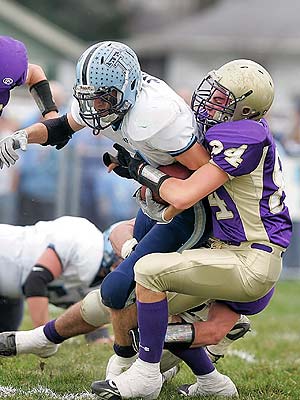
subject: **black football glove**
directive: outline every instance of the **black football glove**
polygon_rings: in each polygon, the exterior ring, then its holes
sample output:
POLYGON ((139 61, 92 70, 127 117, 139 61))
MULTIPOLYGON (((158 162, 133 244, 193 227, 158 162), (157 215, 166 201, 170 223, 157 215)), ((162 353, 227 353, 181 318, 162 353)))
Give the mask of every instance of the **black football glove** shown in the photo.
MULTIPOLYGON (((117 165, 113 170, 113 172, 120 176, 124 178, 131 179, 132 179, 130 175, 127 167, 124 167, 120 165, 117 165)), ((103 162, 105 165, 105 166, 109 167, 110 164, 114 163, 118 164, 118 161, 116 157, 107 152, 103 154, 103 162)))
POLYGON ((56 144, 55 148, 58 150, 59 150, 66 146, 69 141, 71 138, 72 137, 68 138, 56 144))
POLYGON ((138 156, 132 157, 130 153, 123 147, 116 143, 113 146, 117 151, 116 157, 107 152, 103 156, 103 161, 107 168, 110 164, 115 163, 119 165, 112 170, 117 174, 122 177, 129 179, 137 179, 137 173, 136 171, 139 166, 145 162, 138 156))

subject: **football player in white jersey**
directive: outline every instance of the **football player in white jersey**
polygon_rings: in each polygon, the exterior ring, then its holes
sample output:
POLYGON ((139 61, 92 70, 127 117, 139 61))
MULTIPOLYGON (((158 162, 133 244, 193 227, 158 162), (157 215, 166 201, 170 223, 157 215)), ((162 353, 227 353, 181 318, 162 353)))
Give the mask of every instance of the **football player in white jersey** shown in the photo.
MULTIPOLYGON (((0 160, 8 167, 14 164, 19 157, 15 149, 25 149, 28 142, 55 146, 58 150, 66 145, 74 133, 86 126, 92 127, 95 134, 100 132, 109 137, 117 144, 124 146, 133 154, 138 151, 145 160, 155 167, 179 162, 191 170, 195 170, 209 161, 209 155, 201 143, 195 119, 191 110, 182 98, 161 80, 141 72, 139 62, 135 53, 126 45, 116 42, 100 42, 89 47, 82 55, 77 64, 74 91, 74 100, 70 112, 62 117, 33 125, 0 141, 0 160)), ((129 303, 130 294, 134 291, 133 267, 137 259, 152 252, 161 252, 176 251, 185 246, 192 247, 202 240, 198 227, 202 228, 205 217, 202 203, 198 204, 176 216, 167 224, 156 224, 137 245, 136 251, 125 260, 114 274, 102 283, 102 302, 113 310, 112 315, 116 344, 115 349, 121 356, 128 357, 135 354, 131 348, 131 339, 127 332, 132 326, 130 313, 136 310, 129 307, 122 311, 129 303)), ((108 167, 121 176, 131 177, 127 168, 116 166, 114 158, 106 154, 103 160, 108 167)), ((116 157, 117 165, 123 155, 118 153, 116 157)))
POLYGON ((66 308, 80 300, 90 291, 93 286, 97 287, 113 266, 121 260, 114 252, 108 239, 111 228, 103 233, 93 224, 84 218, 68 216, 64 216, 51 221, 42 221, 30 226, 17 226, 0 224, 0 241, 1 245, 0 254, 0 331, 17 330, 21 321, 23 312, 23 295, 26 299, 30 316, 35 327, 45 324, 49 319, 48 302, 57 306, 66 308))
MULTIPOLYGON (((194 94, 192 104, 197 120, 204 128, 206 145, 211 155, 210 161, 195 172, 187 180, 179 180, 162 173, 135 157, 127 165, 131 173, 140 183, 148 186, 169 204, 183 210, 208 195, 212 212, 214 237, 209 248, 187 250, 181 253, 161 254, 150 254, 137 261, 135 268, 135 277, 137 284, 137 302, 140 339, 139 358, 128 370, 110 382, 95 382, 92 390, 104 399, 108 393, 113 393, 116 399, 138 397, 157 398, 162 384, 159 366, 168 320, 168 306, 166 292, 175 292, 179 303, 184 301, 191 306, 202 297, 241 302, 254 301, 265 295, 275 284, 279 278, 282 266, 282 255, 290 241, 292 226, 288 210, 284 202, 285 196, 283 189, 281 165, 273 138, 264 117, 271 105, 274 97, 273 81, 269 74, 261 65, 249 60, 234 60, 207 75, 194 94), (151 334, 154 325, 156 335, 151 334)), ((179 392, 186 396, 206 395, 209 385, 213 394, 220 382, 213 368, 206 378, 206 383, 203 382, 203 357, 197 348, 181 352, 180 357, 186 361, 198 378, 195 384, 182 386, 179 392)), ((150 200, 142 204, 148 215, 162 217, 168 207, 150 200)), ((237 391, 233 383, 223 395, 236 396, 237 391)))

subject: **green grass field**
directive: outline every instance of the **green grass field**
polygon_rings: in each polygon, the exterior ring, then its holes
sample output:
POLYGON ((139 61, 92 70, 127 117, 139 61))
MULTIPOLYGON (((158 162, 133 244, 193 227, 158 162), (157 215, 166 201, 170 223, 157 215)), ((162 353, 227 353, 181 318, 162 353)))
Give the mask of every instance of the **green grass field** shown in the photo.
MULTIPOLYGON (((239 389, 240 399, 247 400, 275 400, 300 399, 300 281, 284 281, 279 283, 271 304, 262 314, 251 318, 252 322, 252 331, 232 346, 232 352, 217 364, 218 370, 230 376, 239 389), (248 355, 249 360, 244 359, 244 355, 248 355)), ((93 380, 104 378, 106 363, 113 350, 107 345, 87 345, 82 337, 77 337, 64 343, 54 357, 44 360, 35 357, 26 355, 10 359, 0 358, 0 399, 26 400, 49 399, 69 400, 78 399, 92 399, 90 392, 90 385, 93 380)), ((187 367, 182 367, 178 375, 162 389, 160 399, 165 400, 181 398, 176 393, 176 387, 183 383, 193 382, 192 374, 187 367)), ((205 397, 211 399, 216 397, 205 397)))

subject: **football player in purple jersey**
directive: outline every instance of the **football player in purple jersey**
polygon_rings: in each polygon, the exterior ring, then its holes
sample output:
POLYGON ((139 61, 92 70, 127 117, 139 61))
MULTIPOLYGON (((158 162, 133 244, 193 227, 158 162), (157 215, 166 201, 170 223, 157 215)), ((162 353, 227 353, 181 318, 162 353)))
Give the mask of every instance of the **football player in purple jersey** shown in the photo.
POLYGON ((10 91, 15 87, 23 85, 27 85, 44 118, 45 119, 58 117, 58 110, 52 98, 51 89, 50 91, 49 83, 43 70, 39 65, 28 63, 28 57, 25 45, 20 41, 8 36, 0 36, 0 56, 1 60, 0 69, 0 115, 9 101, 10 95, 10 91))
MULTIPOLYGON (((29 88, 31 94, 39 108, 43 117, 46 119, 54 118, 58 116, 58 110, 52 97, 49 83, 43 70, 39 65, 28 63, 28 59, 27 50, 24 44, 20 41, 8 36, 0 36, 0 57, 1 61, 0 66, 0 116, 4 108, 8 104, 10 97, 10 93, 12 89, 18 86, 27 85, 29 88)), ((0 159, 0 169, 4 165, 0 159)))
MULTIPOLYGON (((168 320, 168 307, 166 292, 175 292, 173 301, 184 302, 188 309, 208 298, 238 302, 252 302, 264 296, 278 281, 282 266, 282 255, 290 242, 292 226, 288 210, 285 204, 281 164, 273 138, 264 117, 271 106, 274 96, 274 86, 271 76, 262 66, 252 61, 243 59, 229 62, 208 74, 193 94, 192 107, 199 125, 205 135, 205 144, 211 155, 209 162, 201 167, 185 180, 178 180, 156 170, 137 157, 127 163, 132 177, 148 187, 176 209, 186 209, 208 195, 213 221, 213 237, 210 242, 210 247, 183 251, 182 253, 152 254, 143 257, 135 264, 135 273, 140 340, 139 357, 128 370, 111 381, 93 382, 92 389, 102 399, 112 392, 115 399, 138 397, 157 398, 161 390, 162 382, 159 366, 168 320)), ((220 395, 237 396, 237 389, 228 380, 225 392, 217 371, 209 365, 202 348, 179 350, 175 353, 188 364, 196 376, 196 383, 181 386, 178 391, 188 397, 207 394, 220 387, 220 395)), ((155 202, 148 196, 145 201, 140 200, 141 207, 154 219, 167 221, 172 219, 172 207, 162 205, 155 202)))

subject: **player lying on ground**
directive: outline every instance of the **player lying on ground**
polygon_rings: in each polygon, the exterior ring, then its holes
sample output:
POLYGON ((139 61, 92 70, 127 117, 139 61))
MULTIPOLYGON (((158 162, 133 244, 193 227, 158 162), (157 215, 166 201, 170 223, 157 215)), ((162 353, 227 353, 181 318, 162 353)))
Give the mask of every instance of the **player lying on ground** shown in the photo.
POLYGON ((49 321, 49 315, 48 306, 49 302, 56 306, 66 308, 82 299, 93 288, 98 287, 103 278, 122 260, 114 252, 108 239, 111 228, 102 233, 94 224, 84 218, 65 216, 51 221, 42 221, 30 226, 19 226, 0 224, 0 240, 1 244, 0 255, 0 332, 11 330, 17 330, 21 322, 23 314, 23 302, 25 297, 33 324, 35 328, 49 321))

